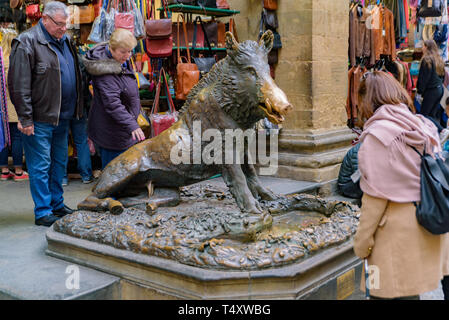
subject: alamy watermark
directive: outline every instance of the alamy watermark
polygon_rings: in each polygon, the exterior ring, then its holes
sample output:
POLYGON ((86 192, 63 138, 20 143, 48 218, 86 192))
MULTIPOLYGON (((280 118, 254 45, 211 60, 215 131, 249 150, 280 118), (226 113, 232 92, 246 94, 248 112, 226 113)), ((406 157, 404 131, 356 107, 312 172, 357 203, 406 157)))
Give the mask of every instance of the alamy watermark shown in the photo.
POLYGON ((192 132, 192 136, 187 129, 180 128, 173 131, 170 136, 170 140, 175 143, 170 151, 170 159, 172 163, 176 165, 183 164, 192 164, 196 165, 203 164, 209 165, 230 164, 256 164, 256 161, 260 166, 259 175, 272 175, 276 173, 278 168, 278 133, 274 130, 268 130, 269 134, 264 130, 248 129, 244 130, 240 129, 226 129, 223 131, 213 128, 206 129, 202 132, 201 125, 201 121, 193 121, 192 132))
POLYGON ((374 265, 369 265, 367 271, 367 276, 365 284, 366 286, 369 290, 374 289, 380 289, 380 270, 378 266, 374 265))
POLYGON ((79 290, 80 288, 80 270, 78 266, 76 265, 70 265, 66 267, 65 273, 69 275, 66 279, 65 284, 66 289, 71 290, 79 290))

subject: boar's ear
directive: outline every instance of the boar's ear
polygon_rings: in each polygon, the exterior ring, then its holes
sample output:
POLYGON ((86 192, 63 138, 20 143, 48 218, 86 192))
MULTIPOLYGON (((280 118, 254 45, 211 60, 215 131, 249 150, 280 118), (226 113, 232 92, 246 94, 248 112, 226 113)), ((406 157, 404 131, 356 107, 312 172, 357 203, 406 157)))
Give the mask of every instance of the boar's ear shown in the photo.
POLYGON ((273 48, 274 36, 273 32, 271 30, 267 30, 262 36, 260 39, 259 43, 259 47, 260 46, 265 49, 265 50, 268 54, 272 49, 273 48))
POLYGON ((237 41, 235 39, 232 33, 230 32, 226 32, 225 37, 226 48, 229 50, 237 50, 237 49, 239 45, 237 41))

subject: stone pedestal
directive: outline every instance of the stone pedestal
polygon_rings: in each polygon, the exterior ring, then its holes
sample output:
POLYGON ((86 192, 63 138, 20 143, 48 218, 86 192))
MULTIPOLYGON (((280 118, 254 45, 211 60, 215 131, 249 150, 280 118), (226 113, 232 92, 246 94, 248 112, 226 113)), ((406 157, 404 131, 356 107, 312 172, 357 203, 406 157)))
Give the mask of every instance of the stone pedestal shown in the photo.
POLYGON ((279 268, 256 271, 228 271, 210 270, 184 265, 177 262, 157 257, 139 254, 105 245, 71 237, 54 231, 51 227, 47 233, 48 249, 46 253, 51 256, 102 271, 121 278, 121 299, 199 299, 203 300, 218 299, 222 300, 243 299, 349 299, 353 296, 360 296, 359 286, 360 280, 360 260, 354 256, 351 240, 337 247, 330 248, 300 263, 279 268))
POLYGON ((279 155, 277 176, 282 177, 290 177, 307 181, 322 182, 326 182, 335 179, 338 175, 339 169, 342 161, 348 149, 348 145, 355 136, 351 131, 345 128, 329 130, 314 133, 301 131, 289 130, 284 130, 281 135, 279 141, 279 155))
MULTIPOLYGON (((346 126, 346 111, 348 56, 348 0, 283 0, 278 3, 279 32, 281 36, 283 47, 279 52, 279 62, 276 68, 275 81, 286 94, 293 106, 293 111, 288 115, 281 132, 279 143, 279 169, 276 176, 300 180, 328 183, 337 177, 341 162, 355 136, 346 126)), ((259 0, 240 1, 230 0, 231 7, 242 12, 236 17, 237 29, 240 41, 247 39, 257 39, 262 6, 259 0)))

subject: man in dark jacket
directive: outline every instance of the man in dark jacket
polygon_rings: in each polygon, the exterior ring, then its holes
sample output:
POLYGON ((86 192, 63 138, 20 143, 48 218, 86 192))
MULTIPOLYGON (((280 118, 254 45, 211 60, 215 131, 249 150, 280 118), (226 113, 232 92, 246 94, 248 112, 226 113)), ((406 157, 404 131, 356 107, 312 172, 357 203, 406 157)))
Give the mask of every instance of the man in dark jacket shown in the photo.
POLYGON ((11 100, 15 107, 19 118, 18 128, 23 134, 23 142, 27 167, 29 172, 31 193, 35 206, 35 224, 49 226, 59 218, 73 211, 64 204, 62 182, 68 157, 68 125, 70 119, 82 117, 83 111, 82 80, 76 51, 69 38, 65 35, 67 22, 69 16, 67 8, 62 2, 54 1, 47 3, 43 12, 43 17, 36 26, 23 33, 12 42, 8 80, 8 87, 10 92, 11 100))
POLYGON ((360 187, 359 180, 353 175, 357 175, 358 167, 358 150, 360 149, 361 143, 354 146, 348 151, 343 160, 343 162, 340 168, 338 179, 338 189, 341 195, 351 198, 356 199, 361 199, 363 193, 360 187))

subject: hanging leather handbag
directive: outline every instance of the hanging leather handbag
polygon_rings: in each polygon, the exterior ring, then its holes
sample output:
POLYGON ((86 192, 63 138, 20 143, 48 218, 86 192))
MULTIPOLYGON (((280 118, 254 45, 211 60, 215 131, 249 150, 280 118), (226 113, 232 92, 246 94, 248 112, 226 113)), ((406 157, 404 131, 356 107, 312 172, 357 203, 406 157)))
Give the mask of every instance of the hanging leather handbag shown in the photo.
POLYGON ((263 22, 264 20, 265 27, 272 30, 277 29, 279 25, 277 16, 276 11, 274 11, 268 10, 264 8, 262 12, 263 22))
POLYGON ((173 101, 169 93, 169 89, 165 72, 162 67, 159 73, 159 80, 157 84, 155 97, 150 115, 151 129, 151 136, 154 137, 158 135, 162 132, 169 128, 171 125, 177 121, 177 113, 175 109, 173 101), (159 113, 159 102, 162 83, 164 83, 164 86, 168 104, 169 109, 168 113, 164 114, 159 113))
POLYGON ((273 45, 273 49, 281 49, 282 47, 281 37, 279 33, 278 32, 274 30, 275 31, 272 31, 274 36, 273 45))
POLYGON ((419 204, 415 203, 416 209, 416 216, 419 224, 431 233, 437 235, 449 232, 449 169, 448 164, 437 155, 435 158, 425 152, 425 147, 422 155, 416 148, 412 147, 421 157, 421 171, 420 175, 421 181, 420 189, 421 197, 419 204))
POLYGON ((273 65, 278 63, 278 50, 273 48, 268 54, 268 63, 269 65, 273 65))
POLYGON ((229 23, 229 32, 231 32, 234 36, 234 37, 238 43, 239 41, 238 35, 237 33, 235 20, 234 18, 230 18, 229 23))
POLYGON ((263 6, 265 9, 272 10, 277 10, 278 4, 277 5, 277 0, 263 0, 263 6))
POLYGON ((442 15, 442 0, 422 0, 421 3, 420 7, 418 9, 417 16, 422 17, 441 17, 442 15))
MULTIPOLYGON (((195 30, 195 23, 191 22, 186 22, 187 37, 188 45, 185 43, 185 39, 181 32, 179 39, 180 42, 178 46, 178 30, 177 25, 175 22, 173 25, 172 32, 173 40, 173 44, 174 46, 185 47, 192 47, 193 45, 193 38, 195 30)), ((201 28, 197 30, 196 42, 195 46, 198 47, 204 47, 204 34, 202 29, 201 28)))
POLYGON ((213 20, 212 21, 205 23, 204 22, 204 26, 205 34, 207 34, 211 47, 214 48, 218 47, 218 25, 217 21, 213 20))
POLYGON ((216 0, 216 6, 218 9, 222 9, 229 10, 230 8, 230 6, 228 2, 226 1, 228 0, 216 0))
POLYGON ((216 0, 197 0, 197 5, 204 8, 217 8, 216 0))
POLYGON ((146 41, 146 47, 147 53, 150 58, 157 58, 168 57, 172 55, 173 45, 172 35, 168 38, 160 39, 151 39, 147 38, 146 41))
MULTIPOLYGON (((272 30, 274 36, 273 45, 273 49, 280 49, 282 48, 282 44, 280 35, 276 30, 272 30)), ((265 33, 267 26, 265 23, 265 20, 263 12, 262 14, 259 26, 259 34, 258 38, 259 40, 262 36, 264 32, 265 33)))
MULTIPOLYGON (((171 18, 156 19, 155 14, 155 7, 154 0, 151 0, 151 4, 147 2, 147 7, 149 11, 148 14, 149 19, 145 21, 145 28, 146 34, 149 39, 162 39, 170 37, 172 30, 172 22, 171 18)), ((165 13, 165 17, 168 17, 168 13, 166 4, 164 0, 162 2, 165 13)))
POLYGON ((121 28, 124 29, 128 30, 134 34, 134 27, 135 17, 131 7, 129 5, 128 0, 123 0, 123 9, 121 9, 125 11, 119 11, 119 1, 121 0, 115 0, 115 10, 114 23, 115 29, 121 28))
POLYGON ((41 16, 40 5, 38 4, 30 4, 32 5, 27 5, 26 8, 25 13, 26 11, 26 16, 31 20, 36 20, 40 19, 42 15, 41 16))
MULTIPOLYGON (((166 19, 152 20, 155 14, 154 0, 151 0, 151 7, 148 2, 148 15, 150 19, 146 21, 145 28, 147 36, 146 41, 146 49, 147 53, 150 58, 157 58, 168 57, 172 55, 173 45, 173 38, 171 32, 171 19, 166 19)), ((165 3, 163 0, 164 7, 165 9, 165 3)))
POLYGON ((79 10, 79 23, 82 24, 87 24, 92 23, 95 19, 95 10, 93 5, 91 4, 86 5, 88 6, 78 6, 79 10))
MULTIPOLYGON (((216 62, 216 57, 215 57, 210 44, 207 34, 204 29, 204 25, 200 16, 197 16, 195 20, 195 29, 193 41, 195 43, 197 27, 198 26, 197 21, 199 21, 199 23, 203 31, 208 49, 207 53, 208 57, 194 57, 193 59, 198 68, 202 75, 205 73, 209 72, 209 71, 216 62)), ((195 46, 191 49, 195 51, 195 46)), ((196 53, 193 51, 192 54, 196 53)))
POLYGON ((220 48, 224 48, 225 46, 225 40, 226 28, 226 24, 218 21, 217 24, 217 47, 220 48))
MULTIPOLYGON (((187 62, 183 63, 180 53, 180 49, 178 45, 177 52, 177 56, 178 60, 176 78, 176 99, 182 100, 186 100, 188 94, 192 87, 199 81, 200 73, 196 64, 191 62, 190 51, 188 47, 186 48, 187 54, 187 62)), ((182 17, 182 22, 185 40, 187 44, 187 35, 186 26, 183 14, 179 14, 177 21, 178 32, 177 34, 179 38, 179 21, 182 17)), ((178 40, 177 42, 179 43, 179 39, 178 40)))
POLYGON ((96 1, 93 1, 94 11, 95 17, 98 17, 100 14, 101 9, 102 5, 102 1, 98 0, 94 0, 96 1))

